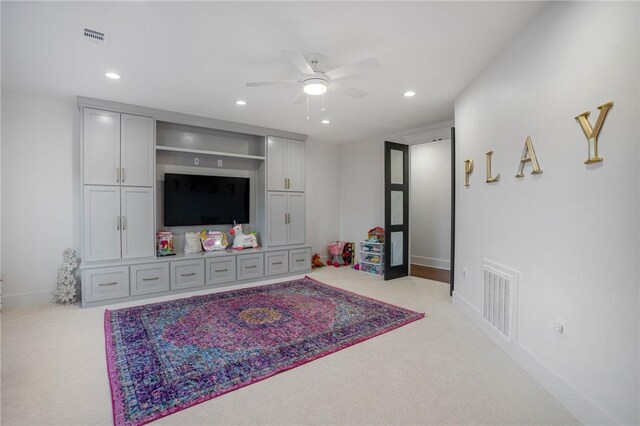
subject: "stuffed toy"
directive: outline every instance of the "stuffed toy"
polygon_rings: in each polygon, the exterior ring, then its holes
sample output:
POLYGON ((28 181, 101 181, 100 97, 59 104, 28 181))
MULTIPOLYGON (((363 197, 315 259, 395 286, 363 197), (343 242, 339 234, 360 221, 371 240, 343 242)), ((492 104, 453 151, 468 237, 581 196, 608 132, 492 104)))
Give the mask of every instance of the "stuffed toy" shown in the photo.
POLYGON ((312 260, 312 269, 319 268, 325 266, 325 265, 322 261, 320 255, 317 253, 313 255, 312 260))

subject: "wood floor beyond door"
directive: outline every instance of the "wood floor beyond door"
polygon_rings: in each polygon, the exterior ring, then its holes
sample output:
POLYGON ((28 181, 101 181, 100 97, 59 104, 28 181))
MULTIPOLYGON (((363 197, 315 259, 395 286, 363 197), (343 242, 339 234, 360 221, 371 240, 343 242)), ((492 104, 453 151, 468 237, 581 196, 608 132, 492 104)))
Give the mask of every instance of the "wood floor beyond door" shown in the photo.
POLYGON ((450 276, 450 271, 448 270, 430 267, 416 264, 411 264, 411 276, 422 278, 445 283, 449 284, 450 276))

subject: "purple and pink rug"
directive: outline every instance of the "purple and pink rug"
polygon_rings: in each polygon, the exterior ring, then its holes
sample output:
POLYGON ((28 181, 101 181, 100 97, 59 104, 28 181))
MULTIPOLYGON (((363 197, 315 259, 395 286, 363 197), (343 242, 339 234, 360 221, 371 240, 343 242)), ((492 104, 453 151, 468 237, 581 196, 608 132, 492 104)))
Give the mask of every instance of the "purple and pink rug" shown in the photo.
POLYGON ((302 279, 269 285, 187 298, 105 312, 105 342, 113 405, 115 425, 141 425, 239 388, 248 385, 423 318, 422 314, 326 285, 309 277, 302 279))

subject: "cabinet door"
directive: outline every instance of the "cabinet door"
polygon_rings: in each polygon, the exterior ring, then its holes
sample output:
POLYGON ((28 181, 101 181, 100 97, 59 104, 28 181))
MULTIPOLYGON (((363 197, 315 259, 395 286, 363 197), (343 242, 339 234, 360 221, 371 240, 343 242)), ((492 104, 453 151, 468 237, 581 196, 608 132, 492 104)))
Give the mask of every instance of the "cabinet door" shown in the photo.
POLYGON ((287 216, 287 202, 286 193, 282 192, 268 192, 268 241, 269 245, 287 244, 287 228, 288 226, 286 222, 287 216))
POLYGON ((288 180, 288 186, 287 190, 292 191, 305 191, 304 172, 304 152, 305 146, 303 142, 292 140, 287 140, 285 176, 288 180))
POLYGON ((83 261, 98 261, 120 259, 121 255, 120 248, 120 188, 105 186, 84 186, 83 201, 83 261))
POLYGON ((131 186, 153 186, 154 174, 154 152, 155 148, 154 131, 154 121, 152 118, 126 114, 121 114, 121 181, 122 185, 131 186))
POLYGON ((122 258, 150 257, 154 256, 155 235, 154 235, 153 188, 128 188, 122 187, 122 201, 121 205, 122 221, 122 258))
POLYGON ((275 190, 280 191, 285 190, 285 153, 287 141, 285 139, 273 137, 268 138, 267 156, 268 178, 268 190, 275 190))
POLYGON ((111 112, 85 108, 83 112, 83 184, 102 185, 119 185, 120 181, 119 173, 120 163, 120 114, 111 112))
POLYGON ((289 218, 288 222, 288 243, 295 244, 304 243, 305 239, 305 193, 292 193, 287 193, 287 198, 288 214, 289 218))

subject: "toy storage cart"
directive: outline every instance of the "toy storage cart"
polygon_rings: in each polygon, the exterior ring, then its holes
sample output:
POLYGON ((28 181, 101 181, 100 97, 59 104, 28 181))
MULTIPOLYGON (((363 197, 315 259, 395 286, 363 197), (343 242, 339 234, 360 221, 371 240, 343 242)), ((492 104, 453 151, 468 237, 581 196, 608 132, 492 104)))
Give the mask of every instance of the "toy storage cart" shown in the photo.
POLYGON ((384 243, 363 241, 359 241, 360 271, 377 275, 382 275, 384 271, 384 243))

